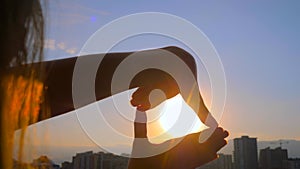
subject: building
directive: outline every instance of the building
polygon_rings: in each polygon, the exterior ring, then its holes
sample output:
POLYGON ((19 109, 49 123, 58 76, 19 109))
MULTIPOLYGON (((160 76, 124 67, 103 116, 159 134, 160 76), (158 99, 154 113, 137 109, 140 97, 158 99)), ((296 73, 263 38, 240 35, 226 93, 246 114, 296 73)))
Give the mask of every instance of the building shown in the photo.
POLYGON ((220 154, 219 153, 218 164, 219 164, 218 168, 221 169, 233 169, 232 155, 220 154))
POLYGON ((109 153, 100 152, 98 153, 93 153, 92 151, 88 151, 88 152, 81 153, 77 153, 73 158, 72 163, 65 162, 62 164, 62 168, 67 169, 69 169, 70 165, 73 169, 127 169, 128 162, 129 158, 127 157, 120 156, 109 153))
POLYGON ((289 159, 285 161, 284 162, 284 169, 300 169, 300 158, 295 158, 293 159, 289 159))
POLYGON ((247 136, 243 136, 240 138, 235 138, 234 141, 234 153, 233 151, 234 157, 234 165, 235 169, 258 169, 258 165, 257 148, 257 139, 255 138, 251 138, 247 136))
POLYGON ((203 166, 196 168, 199 169, 233 169, 232 156, 232 155, 219 154, 219 157, 215 160, 203 166))
POLYGON ((91 151, 87 151, 89 152, 77 153, 75 157, 73 157, 73 161, 72 161, 74 169, 92 169, 94 168, 93 163, 93 158, 92 160, 93 152, 91 151))
POLYGON ((283 149, 280 147, 274 149, 270 149, 270 147, 266 147, 268 148, 262 149, 260 150, 259 161, 260 169, 286 169, 284 166, 284 162, 288 160, 288 153, 286 149, 283 149))
POLYGON ((73 169, 73 163, 66 161, 64 161, 61 165, 61 169, 73 169))
POLYGON ((119 156, 109 153, 100 152, 95 154, 94 153, 94 158, 95 162, 94 163, 95 169, 127 169, 128 162, 129 158, 121 156, 119 156))

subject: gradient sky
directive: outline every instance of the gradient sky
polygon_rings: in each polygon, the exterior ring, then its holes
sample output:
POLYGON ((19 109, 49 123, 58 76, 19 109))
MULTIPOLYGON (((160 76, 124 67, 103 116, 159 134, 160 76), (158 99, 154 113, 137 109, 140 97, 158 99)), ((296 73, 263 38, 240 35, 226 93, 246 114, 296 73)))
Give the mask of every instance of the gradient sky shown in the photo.
MULTIPOLYGON (((75 56, 88 38, 103 25, 122 16, 139 12, 161 12, 173 14, 186 19, 191 22, 204 32, 212 42, 219 54, 224 67, 227 84, 227 97, 224 114, 220 124, 231 133, 230 138, 238 137, 244 134, 256 137, 260 140, 287 139, 295 139, 300 140, 300 75, 300 18, 300 1, 295 0, 285 1, 228 1, 181 1, 177 0, 155 1, 93 1, 65 0, 63 1, 48 1, 47 16, 46 60, 50 60, 75 56)), ((75 115, 73 113, 66 115, 34 125, 38 133, 48 133, 44 136, 37 134, 38 142, 55 146, 63 145, 68 146, 75 146, 91 145, 92 143, 81 129, 75 115)), ((185 48, 184 45, 170 39, 153 35, 132 38, 114 47, 113 51, 128 51, 173 45, 185 48)), ((210 103, 209 84, 204 77, 202 89, 208 89, 202 93, 206 102, 210 103)))

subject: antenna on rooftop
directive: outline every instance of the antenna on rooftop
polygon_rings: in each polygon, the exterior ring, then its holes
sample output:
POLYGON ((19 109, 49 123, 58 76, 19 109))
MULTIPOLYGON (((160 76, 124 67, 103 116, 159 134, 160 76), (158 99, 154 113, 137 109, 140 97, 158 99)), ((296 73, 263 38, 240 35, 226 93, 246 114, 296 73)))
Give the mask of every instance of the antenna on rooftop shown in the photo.
POLYGON ((279 144, 279 147, 282 148, 282 145, 285 144, 289 144, 289 141, 282 140, 278 140, 278 141, 271 142, 270 144, 279 144))

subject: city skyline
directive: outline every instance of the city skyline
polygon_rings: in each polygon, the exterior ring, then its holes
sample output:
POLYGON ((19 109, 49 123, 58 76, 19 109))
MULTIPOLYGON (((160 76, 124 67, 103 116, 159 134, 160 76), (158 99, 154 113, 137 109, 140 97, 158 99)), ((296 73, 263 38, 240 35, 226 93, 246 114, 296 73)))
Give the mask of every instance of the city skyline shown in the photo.
MULTIPOLYGON (((64 161, 68 161, 72 160, 71 157, 74 153, 91 151, 100 152, 104 152, 111 153, 95 144, 85 142, 81 145, 83 146, 73 145, 56 146, 50 145, 47 141, 44 146, 38 146, 30 144, 25 146, 24 151, 25 153, 23 159, 25 162, 29 162, 41 156, 46 154, 57 163, 61 163, 64 161)), ((258 138, 257 147, 257 151, 268 148, 274 149, 279 147, 287 149, 289 158, 300 158, 300 141, 294 140, 282 140, 262 141, 258 138)), ((229 139, 227 145, 218 152, 219 153, 227 155, 234 155, 234 139, 229 139)), ((116 146, 121 151, 116 155, 127 154, 131 154, 131 146, 121 145, 116 146)), ((17 159, 18 151, 17 146, 15 146, 14 152, 14 158, 17 159)), ((242 136, 236 137, 241 138, 242 136)))
MULTIPOLYGON (((189 2, 169 1, 134 2, 74 1, 67 0, 62 2, 49 2, 46 24, 47 30, 45 45, 45 60, 51 60, 76 56, 80 49, 91 35, 104 25, 115 19, 131 13, 152 11, 170 13, 186 19, 191 22, 205 33, 214 45, 219 54, 224 67, 227 83, 227 98, 224 113, 219 125, 230 131, 230 139, 238 137, 245 134, 258 137, 263 140, 289 139, 300 140, 299 128, 300 92, 299 88, 300 84, 299 54, 300 24, 298 19, 300 2, 294 0, 289 3, 277 1, 268 1, 238 2, 234 1, 224 2, 203 2, 193 1, 189 2)), ((81 127, 74 112, 30 126, 27 135, 33 137, 26 141, 32 144, 27 147, 34 148, 26 153, 30 155, 36 146, 59 146, 63 147, 96 146, 81 127)), ((144 35, 130 38, 114 47, 111 51, 132 51, 174 45, 181 47, 189 51, 188 47, 173 39, 152 35, 144 35)), ((200 88, 206 104, 210 107, 211 97, 210 83, 205 69, 201 62, 196 62, 200 68, 199 73, 204 78, 200 80, 200 88)), ((115 139, 106 141, 107 145, 122 151, 129 146, 130 141, 125 143, 119 140, 115 139)), ((129 136, 133 136, 130 126, 125 133, 129 136)), ((123 131, 124 126, 118 126, 117 130, 123 131)), ((94 131, 101 130, 101 126, 97 126, 94 131)), ((17 131, 15 139, 19 138, 17 131)), ((105 100, 98 103, 105 104, 105 100)))
MULTIPOLYGON (((291 157, 288 152, 288 149, 282 148, 283 141, 279 139, 279 147, 271 148, 268 146, 263 148, 259 148, 256 142, 256 138, 248 136, 242 136, 238 138, 234 138, 234 147, 233 154, 218 153, 218 158, 202 166, 197 168, 198 169, 252 169, 256 166, 260 169, 277 169, 278 167, 281 169, 298 169, 300 166, 300 152, 298 157, 291 157)), ((88 168, 93 169, 114 169, 115 167, 120 168, 126 168, 130 155, 125 153, 118 155, 103 151, 99 151, 89 150, 83 150, 70 154, 69 160, 63 160, 59 162, 53 162, 51 156, 49 159, 48 155, 43 154, 33 159, 31 163, 20 163, 24 165, 41 166, 48 166, 52 165, 56 167, 61 165, 61 169, 84 169, 88 168)), ((15 162, 17 165, 18 163, 16 160, 15 162)))

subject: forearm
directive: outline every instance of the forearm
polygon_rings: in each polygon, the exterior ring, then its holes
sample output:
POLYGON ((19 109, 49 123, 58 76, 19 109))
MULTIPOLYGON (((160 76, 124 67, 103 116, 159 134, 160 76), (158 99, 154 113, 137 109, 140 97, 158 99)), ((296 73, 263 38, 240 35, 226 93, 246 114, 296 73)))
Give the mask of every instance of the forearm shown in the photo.
POLYGON ((211 114, 206 105, 205 104, 200 92, 199 88, 197 84, 194 84, 190 91, 190 92, 187 96, 189 97, 184 97, 184 99, 189 106, 195 111, 202 122, 203 123, 207 126, 210 127, 217 127, 217 122, 211 114))
MULTIPOLYGON (((45 80, 46 92, 46 100, 49 107, 51 111, 51 117, 55 116, 74 110, 73 100, 72 95, 72 82, 74 68, 76 61, 77 57, 73 57, 75 58, 71 58, 46 62, 42 63, 46 70, 45 80)), ((132 53, 110 53, 105 55, 99 54, 84 56, 80 57, 93 60, 94 57, 104 57, 99 66, 95 81, 95 92, 96 100, 100 100, 111 96, 112 94, 111 83, 112 85, 112 78, 114 74, 116 69, 123 60, 132 53)), ((158 80, 153 78, 159 78, 160 83, 164 85, 164 83, 171 83, 168 76, 158 72, 159 71, 148 71, 148 74, 155 74, 151 76, 143 73, 143 79, 137 81, 133 81, 130 86, 118 86, 118 91, 113 91, 116 93, 125 91, 129 89, 141 86, 144 83, 151 83, 156 80, 158 80)), ((179 48, 173 47, 167 47, 162 49, 164 49, 169 51, 173 53, 185 62, 185 63, 190 69, 194 75, 196 80, 196 65, 194 60, 192 56, 185 51, 179 48)), ((88 98, 81 97, 83 105, 76 105, 77 107, 81 107, 91 103, 95 101, 88 98)), ((184 98, 196 112, 200 112, 196 108, 192 101, 188 101, 188 98, 184 98)), ((179 91, 174 90, 173 96, 175 96, 179 91)), ((201 105, 201 108, 206 108, 206 107, 201 105)), ((198 89, 197 83, 195 88, 198 89)), ((151 51, 147 51, 145 52, 151 53, 151 51)), ((94 83, 92 82, 86 82, 89 83, 94 83)))
MULTIPOLYGON (((51 117, 66 113, 70 111, 74 110, 73 97, 72 93, 73 81, 73 75, 77 57, 65 59, 52 61, 42 63, 46 69, 45 74, 46 72, 44 84, 46 88, 45 92, 46 94, 46 100, 45 104, 50 108, 51 113, 51 117)), ((100 65, 96 76, 95 81, 87 82, 85 83, 95 83, 95 95, 97 101, 111 96, 111 84, 113 73, 118 65, 129 53, 113 53, 108 55, 99 54, 84 56, 80 56, 88 59, 92 59, 95 57, 104 57, 100 65)), ((95 102, 95 100, 89 97, 85 97, 85 95, 82 95, 80 105, 76 105, 76 107, 82 107, 91 103, 95 102)), ((81 78, 84 80, 84 77, 81 78)))
MULTIPOLYGON (((50 118, 74 110, 74 107, 72 93, 73 73, 77 58, 77 57, 72 58, 43 62, 35 65, 42 65, 45 69, 44 73, 45 99, 43 104, 50 109, 50 118)), ((100 100, 112 96, 112 91, 111 87, 112 79, 116 69, 123 60, 132 53, 110 53, 105 55, 97 71, 95 82, 95 92, 96 100, 100 100)), ((118 91, 114 91, 113 94, 137 87, 141 86, 144 83, 151 83, 156 80, 162 84, 167 83, 173 83, 168 76, 161 73, 157 71, 147 71, 152 76, 144 74, 143 79, 141 80, 134 81, 128 86, 118 86, 118 91)), ((188 52, 176 47, 167 47, 162 49, 164 49, 175 54, 178 57, 183 60, 193 73, 195 80, 197 77, 197 72, 194 58, 188 52)), ((198 109, 194 101, 185 95, 183 95, 185 100, 199 115, 204 113, 204 117, 200 116, 201 120, 209 113, 203 103, 201 96, 200 97, 200 104, 198 109)), ((83 101, 81 105, 76 105, 78 108, 94 102, 95 100, 93 99, 82 97, 83 101)), ((104 54, 94 54, 96 55, 81 56, 82 58, 91 59, 104 56, 104 54)), ((195 89, 190 92, 192 93, 200 94, 196 83, 195 89)), ((175 88, 171 96, 172 97, 179 93, 175 88)), ((147 51, 151 57, 151 51, 147 51)), ((40 67, 35 66, 37 70, 40 67)), ((86 82, 90 84, 94 82, 86 82)))
POLYGON ((185 62, 186 66, 188 66, 190 70, 194 77, 192 84, 187 84, 185 85, 192 86, 186 93, 182 93, 182 91, 178 91, 179 94, 180 92, 182 96, 185 101, 197 114, 201 121, 205 124, 210 127, 214 127, 218 124, 207 108, 201 95, 201 93, 198 85, 197 72, 196 62, 193 56, 184 50, 180 48, 171 48, 173 47, 166 49, 169 51, 175 54, 185 62))

